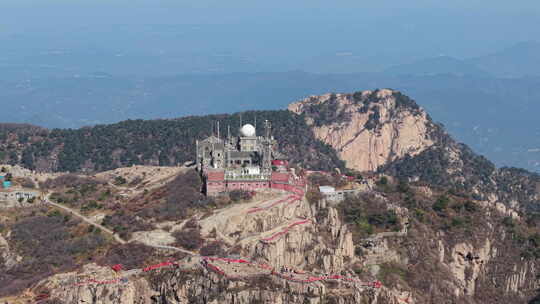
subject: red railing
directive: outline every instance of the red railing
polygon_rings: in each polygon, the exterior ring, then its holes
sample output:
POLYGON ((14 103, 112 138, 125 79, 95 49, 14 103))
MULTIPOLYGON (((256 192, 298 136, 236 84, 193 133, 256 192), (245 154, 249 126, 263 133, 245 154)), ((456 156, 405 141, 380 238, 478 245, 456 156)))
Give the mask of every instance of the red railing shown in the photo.
POLYGON ((160 268, 173 265, 178 264, 170 261, 166 261, 161 263, 149 266, 142 269, 144 273, 145 272, 146 272, 160 268))
POLYGON ((257 207, 247 211, 248 214, 250 214, 258 212, 265 210, 267 210, 278 205, 287 202, 288 200, 290 204, 291 203, 297 200, 297 196, 294 196, 292 195, 277 201, 267 206, 257 207))
POLYGON ((305 219, 307 220, 298 221, 294 223, 290 224, 290 225, 280 232, 276 233, 271 236, 270 237, 261 239, 262 242, 267 243, 279 237, 288 233, 290 229, 298 225, 306 224, 307 223, 312 221, 309 219, 305 219))

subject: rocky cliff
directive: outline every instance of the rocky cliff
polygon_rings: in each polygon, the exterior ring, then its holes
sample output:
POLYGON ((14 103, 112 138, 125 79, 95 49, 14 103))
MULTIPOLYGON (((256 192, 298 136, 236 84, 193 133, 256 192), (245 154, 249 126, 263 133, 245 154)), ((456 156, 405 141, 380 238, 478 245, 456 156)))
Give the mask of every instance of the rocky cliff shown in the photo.
POLYGON ((115 274, 109 267, 90 264, 75 272, 59 274, 43 280, 26 294, 43 295, 52 303, 296 303, 377 303, 381 304, 428 303, 526 303, 533 296, 540 283, 536 275, 539 265, 535 258, 525 253, 536 248, 529 243, 535 236, 525 236, 521 219, 506 216, 508 212, 488 202, 469 202, 450 196, 448 205, 438 209, 431 206, 440 199, 438 191, 412 185, 402 190, 390 182, 385 189, 377 188, 339 204, 322 201, 313 204, 281 194, 268 200, 244 203, 218 210, 207 216, 197 215, 206 243, 220 242, 225 250, 215 256, 202 256, 196 251, 182 259, 164 258, 165 262, 143 269, 127 269, 115 274), (394 220, 385 219, 390 214, 397 216, 394 220), (357 203, 363 211, 353 211, 357 203), (387 221, 396 226, 386 226, 387 221))
MULTIPOLYGON (((130 244, 143 241, 158 252, 140 263, 116 272, 100 260, 90 261, 76 271, 63 271, 32 286, 18 298, 63 303, 231 303, 393 304, 464 303, 468 304, 501 303, 534 304, 540 284, 538 273, 540 265, 540 176, 519 169, 497 168, 490 162, 454 140, 410 99, 395 91, 379 90, 313 97, 291 105, 289 109, 305 121, 318 139, 333 146, 349 167, 361 171, 372 171, 355 181, 341 180, 342 175, 309 176, 310 184, 304 197, 277 191, 261 192, 249 199, 221 204, 218 200, 207 206, 197 195, 194 204, 186 204, 181 217, 159 216, 156 209, 171 213, 179 211, 170 205, 152 207, 152 203, 166 196, 167 186, 146 184, 130 190, 130 184, 111 188, 137 194, 125 202, 110 194, 111 209, 137 209, 130 244), (338 203, 323 199, 316 186, 323 183, 341 186, 347 183, 358 191, 338 203), (134 225, 145 213, 136 208, 147 209, 153 207, 153 217, 142 225, 134 225), (179 232, 184 242, 174 241, 179 232)), ((11 235, 10 226, 6 225, 0 232, 1 267, 10 269, 23 259, 11 235)), ((98 188, 96 201, 105 192, 98 188)), ((187 190, 175 194, 187 196, 187 190)))
MULTIPOLYGON (((56 275, 43 281, 33 288, 33 294, 47 294, 50 300, 54 299, 69 303, 269 303, 399 303, 400 297, 410 295, 406 292, 379 285, 376 275, 370 273, 354 272, 363 262, 356 254, 351 231, 341 220, 337 210, 323 201, 312 205, 305 200, 286 194, 279 195, 264 202, 257 201, 233 206, 215 212, 211 215, 200 219, 199 223, 206 243, 221 242, 228 249, 220 255, 234 258, 204 257, 196 252, 156 270, 133 269, 122 272, 116 276, 109 268, 90 264, 84 267, 81 271, 56 275)), ((372 255, 374 259, 387 260, 383 249, 372 255)))
POLYGON ((312 128, 317 138, 330 145, 336 150, 349 168, 361 171, 372 171, 385 164, 408 155, 414 156, 433 145, 435 140, 432 136, 431 132, 435 127, 424 110, 419 107, 407 97, 396 91, 385 89, 382 90, 357 92, 353 94, 328 94, 320 96, 313 96, 289 105, 288 109, 295 113, 304 115, 307 122, 312 128))

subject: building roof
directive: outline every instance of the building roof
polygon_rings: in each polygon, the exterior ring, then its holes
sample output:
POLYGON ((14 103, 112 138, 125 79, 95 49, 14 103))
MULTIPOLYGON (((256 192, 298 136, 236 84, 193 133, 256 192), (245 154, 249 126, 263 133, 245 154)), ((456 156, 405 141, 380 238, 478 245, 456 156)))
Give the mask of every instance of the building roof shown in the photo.
POLYGON ((273 158, 279 160, 288 160, 288 157, 281 153, 282 152, 277 151, 273 151, 273 158))
POLYGON ((212 143, 216 144, 219 143, 223 143, 223 141, 215 136, 213 135, 211 135, 211 136, 201 141, 200 143, 212 143))
POLYGON ((335 192, 335 188, 331 186, 319 186, 319 191, 324 194, 328 193, 332 193, 335 192))
POLYGON ((282 160, 276 159, 278 160, 273 160, 272 163, 272 165, 279 166, 285 166, 287 165, 287 161, 283 160, 282 160))

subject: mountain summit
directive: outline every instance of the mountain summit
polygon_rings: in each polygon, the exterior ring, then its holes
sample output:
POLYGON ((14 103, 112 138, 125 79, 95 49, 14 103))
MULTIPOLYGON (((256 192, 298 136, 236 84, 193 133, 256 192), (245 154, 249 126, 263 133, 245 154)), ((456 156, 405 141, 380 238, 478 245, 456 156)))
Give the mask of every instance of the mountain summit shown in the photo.
MULTIPOLYGON (((197 303, 249 304, 254 303, 372 304, 485 303, 538 303, 540 255, 540 177, 523 169, 497 168, 489 161, 451 138, 420 106, 399 91, 381 90, 313 96, 291 104, 288 111, 260 111, 153 121, 132 121, 72 130, 50 130, 24 125, 2 125, 0 129, 1 162, 23 165, 36 171, 3 164, 1 175, 13 182, 0 192, 0 231, 0 294, 2 300, 48 301, 52 303, 197 303), (272 184, 256 191, 232 191, 211 197, 200 194, 204 182, 190 164, 195 156, 196 140, 215 134, 227 134, 226 129, 214 133, 213 122, 219 121, 221 126, 238 126, 267 119, 272 122, 272 136, 287 161, 272 164, 272 184), (25 199, 24 194, 39 193, 33 199, 25 199)), ((234 187, 241 189, 254 175, 245 171, 234 187)), ((242 135, 254 135, 249 126, 242 135)))
POLYGON ((307 124, 312 128, 316 137, 334 148, 345 162, 348 168, 360 171, 374 171, 380 166, 408 155, 414 156, 423 151, 434 144, 433 131, 437 128, 423 109, 418 106, 414 101, 397 91, 382 89, 383 90, 357 92, 353 94, 328 94, 320 96, 313 96, 291 104, 288 109, 297 114, 305 116, 307 124))

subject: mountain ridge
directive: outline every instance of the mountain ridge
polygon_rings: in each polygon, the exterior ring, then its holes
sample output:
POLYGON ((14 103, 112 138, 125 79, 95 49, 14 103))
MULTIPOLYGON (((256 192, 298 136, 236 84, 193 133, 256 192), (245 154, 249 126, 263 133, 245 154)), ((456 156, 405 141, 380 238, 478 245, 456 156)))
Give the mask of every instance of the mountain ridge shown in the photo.
MULTIPOLYGON (((55 203, 70 207, 118 234, 128 244, 116 245, 96 231, 59 210, 48 210, 52 206, 23 203, 23 208, 0 211, 0 254, 0 271, 7 276, 0 279, 0 295, 45 297, 56 303, 83 301, 98 304, 114 299, 121 304, 220 303, 253 304, 262 300, 276 303, 353 304, 503 303, 536 304, 540 253, 540 176, 519 169, 497 168, 488 160, 452 139, 414 100, 396 91, 382 90, 314 96, 291 105, 293 111, 258 111, 242 113, 242 122, 271 119, 280 147, 309 182, 303 197, 279 192, 266 192, 225 195, 214 199, 201 196, 201 180, 193 169, 177 166, 192 157, 193 139, 211 134, 213 121, 220 120, 221 126, 239 123, 240 115, 217 115, 153 121, 130 121, 109 126, 98 126, 72 130, 48 130, 30 126, 8 125, 0 129, 2 146, 12 163, 24 163, 24 158, 32 158, 37 165, 47 153, 54 153, 45 169, 56 170, 69 166, 77 173, 57 173, 38 185, 55 203), (352 185, 357 193, 340 201, 325 199, 318 189, 322 185, 346 189, 352 185), (354 153, 343 154, 343 143, 376 158, 381 150, 386 152, 375 163, 352 162, 354 153), (157 162, 172 167, 138 166, 121 167, 131 161, 151 164, 157 162), (110 267, 120 263, 127 267, 112 279, 110 267), (163 156, 144 152, 136 143, 163 152, 163 156), (402 128, 411 125, 402 122, 412 118, 424 127, 402 128), (359 133, 369 134, 367 142, 356 142, 359 133), (409 136, 416 136, 411 149, 398 142, 411 143, 409 136), (330 140, 332 134, 344 137, 342 142, 330 140), (62 262, 52 266, 51 257, 62 262), (344 178, 343 172, 355 178, 344 178), (41 234, 37 230, 55 232, 41 234)), ((17 183, 26 181, 15 175, 17 183)), ((32 171, 22 170, 31 177, 32 171)))

